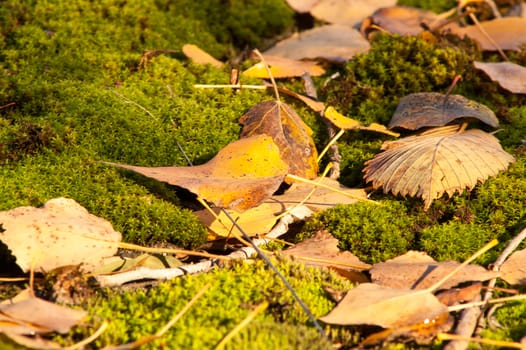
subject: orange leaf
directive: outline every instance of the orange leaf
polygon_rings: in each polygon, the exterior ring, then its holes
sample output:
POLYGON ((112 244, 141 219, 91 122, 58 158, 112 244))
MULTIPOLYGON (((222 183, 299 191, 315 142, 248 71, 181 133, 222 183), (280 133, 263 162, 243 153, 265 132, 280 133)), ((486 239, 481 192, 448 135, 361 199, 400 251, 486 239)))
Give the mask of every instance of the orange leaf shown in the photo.
POLYGON ((251 108, 245 115, 240 118, 240 123, 244 125, 241 134, 241 138, 262 134, 271 136, 274 141, 279 148, 282 160, 289 165, 289 173, 295 175, 306 178, 311 179, 315 178, 318 170, 317 157, 317 151, 311 136, 312 132, 311 130, 291 107, 284 103, 277 101, 265 101, 251 108))
POLYGON ((220 68, 224 66, 224 63, 216 59, 206 52, 197 46, 192 44, 185 44, 182 48, 183 53, 189 58, 196 63, 205 65, 208 64, 212 65, 213 67, 220 68))
POLYGON ((222 149, 215 157, 205 164, 191 167, 145 167, 105 162, 108 164, 127 169, 157 180, 185 188, 219 207, 244 210, 257 205, 265 199, 271 196, 279 187, 288 171, 288 165, 280 158, 280 151, 269 135, 255 135, 257 136, 241 139, 231 143, 222 149))

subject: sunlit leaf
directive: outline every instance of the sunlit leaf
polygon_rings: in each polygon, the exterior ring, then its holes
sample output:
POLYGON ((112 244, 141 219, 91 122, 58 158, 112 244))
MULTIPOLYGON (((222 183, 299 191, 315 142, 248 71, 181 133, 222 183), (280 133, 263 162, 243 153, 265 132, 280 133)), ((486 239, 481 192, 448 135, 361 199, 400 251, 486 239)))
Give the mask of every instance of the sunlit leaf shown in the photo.
POLYGON ((130 170, 148 177, 167 183, 185 188, 208 201, 212 202, 219 207, 244 210, 257 205, 270 196, 278 189, 288 171, 288 166, 281 158, 279 148, 270 136, 261 134, 251 137, 247 137, 231 143, 226 146, 212 159, 205 164, 189 167, 145 167, 105 162, 108 164, 130 170))
POLYGON ((117 251, 117 245, 110 242, 120 242, 121 234, 113 229, 112 225, 106 220, 91 214, 84 208, 72 199, 57 198, 49 201, 41 208, 27 207, 19 207, 8 211, 0 212, 0 222, 4 228, 0 232, 0 239, 11 251, 16 258, 16 263, 22 270, 27 272, 33 264, 34 269, 48 271, 61 266, 82 264, 83 269, 89 270, 99 266, 103 258, 114 255, 117 251))
POLYGON ((465 27, 451 26, 449 30, 461 37, 466 36, 478 42, 483 50, 494 51, 499 49, 506 50, 520 50, 520 46, 526 44, 526 18, 514 17, 505 17, 483 22, 478 25, 472 25, 465 27))
POLYGON ((266 79, 270 78, 266 68, 265 63, 269 66, 270 71, 273 77, 277 78, 300 77, 302 74, 307 73, 312 76, 319 76, 325 73, 325 70, 314 61, 305 61, 295 60, 277 56, 265 55, 265 62, 259 62, 249 68, 243 72, 244 76, 249 77, 266 79))
MULTIPOLYGON (((394 6, 377 9, 370 17, 372 24, 380 27, 388 32, 404 35, 417 35, 423 31, 422 23, 424 23, 428 25, 438 20, 438 16, 435 13, 418 8, 403 6, 394 6)), ((362 31, 368 29, 362 27, 362 31)))
POLYGON ((396 0, 320 0, 312 7, 310 11, 313 17, 331 23, 347 25, 351 27, 360 23, 362 19, 371 14, 376 10, 382 7, 392 6, 396 4, 396 0))
POLYGON ((336 111, 331 105, 324 111, 324 117, 326 118, 337 127, 344 130, 351 130, 355 129, 373 131, 382 133, 397 137, 399 136, 399 134, 389 130, 383 125, 376 123, 372 123, 368 126, 364 126, 358 121, 354 119, 345 116, 336 111))
POLYGON ((398 127, 414 130, 426 127, 443 126, 455 120, 462 118, 475 118, 493 127, 497 127, 499 122, 493 111, 486 106, 477 102, 468 99, 460 95, 446 95, 438 93, 428 92, 422 93, 413 93, 405 96, 401 99, 395 112, 389 124, 389 128, 398 127))
POLYGON ((526 248, 515 252, 503 263, 500 270, 502 274, 502 279, 509 283, 513 285, 526 285, 526 248))
POLYGON ((196 63, 205 65, 208 64, 212 65, 213 67, 220 68, 224 66, 224 63, 216 59, 206 52, 197 46, 192 44, 185 44, 182 48, 183 53, 189 58, 196 63))
POLYGON ((471 189, 479 182, 483 182, 488 178, 507 168, 514 158, 503 150, 498 141, 494 136, 477 129, 473 129, 461 132, 456 125, 451 127, 436 128, 416 136, 412 136, 393 141, 385 142, 382 147, 385 151, 377 155, 373 159, 366 162, 366 166, 363 171, 365 180, 372 183, 374 188, 382 187, 385 193, 391 192, 396 195, 421 197, 424 201, 424 208, 428 209, 432 201, 446 193, 450 196, 465 189, 471 189))
MULTIPOLYGON (((286 104, 278 101, 265 101, 251 108, 245 115, 240 118, 240 122, 243 126, 240 137, 244 138, 256 135, 270 135, 280 150, 281 159, 288 165, 289 173, 295 175, 306 178, 311 179, 316 177, 318 169, 317 158, 317 151, 312 138, 312 131, 302 120, 294 110, 286 104)), ((264 163, 257 162, 255 166, 260 168, 265 167, 264 163)))
POLYGON ((317 27, 294 35, 276 44, 276 45, 263 53, 266 55, 271 55, 285 57, 298 60, 303 59, 316 59, 321 58, 331 62, 344 62, 355 56, 356 54, 368 51, 370 47, 369 43, 358 31, 347 25, 339 25, 336 24, 317 27))

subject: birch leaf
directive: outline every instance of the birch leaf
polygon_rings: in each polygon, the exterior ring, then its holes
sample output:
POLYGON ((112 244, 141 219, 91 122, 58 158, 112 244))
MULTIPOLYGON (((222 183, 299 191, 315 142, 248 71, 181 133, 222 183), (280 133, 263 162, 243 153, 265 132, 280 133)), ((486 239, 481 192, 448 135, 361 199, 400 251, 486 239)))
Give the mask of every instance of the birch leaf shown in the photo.
POLYGON ((241 211, 257 205, 270 196, 278 189, 288 171, 288 166, 280 156, 280 150, 269 135, 255 135, 231 143, 226 146, 212 159, 205 164, 191 167, 145 167, 106 162, 107 164, 130 170, 145 176, 173 185, 185 188, 197 195, 213 203, 219 207, 235 209, 241 211))
POLYGON ((446 192, 450 197, 456 192, 461 192, 466 188, 470 190, 479 182, 483 182, 490 176, 496 175, 499 171, 505 170, 515 159, 503 150, 498 141, 494 136, 477 129, 460 132, 457 126, 450 126, 441 128, 436 128, 416 136, 412 136, 385 143, 382 148, 386 150, 367 162, 363 171, 365 180, 372 183, 374 188, 382 187, 385 193, 391 192, 396 195, 421 197, 424 201, 424 206, 426 210, 430 207, 432 201, 440 197, 446 192))
MULTIPOLYGON (((265 62, 269 67, 271 73, 274 78, 278 78, 299 77, 306 72, 312 76, 319 76, 325 73, 325 70, 314 61, 301 61, 277 56, 265 55, 265 62)), ((268 72, 264 63, 262 62, 258 62, 243 72, 243 76, 256 78, 269 79, 268 72)))

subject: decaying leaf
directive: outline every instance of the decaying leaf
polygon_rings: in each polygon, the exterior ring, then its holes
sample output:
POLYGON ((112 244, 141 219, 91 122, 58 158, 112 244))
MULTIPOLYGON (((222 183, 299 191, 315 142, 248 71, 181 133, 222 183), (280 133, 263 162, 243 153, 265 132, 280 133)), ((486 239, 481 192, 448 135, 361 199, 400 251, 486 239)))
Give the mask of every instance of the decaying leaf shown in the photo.
POLYGON ((326 316, 319 318, 325 323, 341 325, 375 325, 387 328, 399 328, 421 323, 425 320, 432 320, 448 313, 447 307, 439 301, 431 292, 402 289, 397 289, 385 287, 370 283, 363 283, 350 290, 334 309, 329 312, 326 316))
MULTIPOLYGON (((300 77, 302 74, 307 73, 312 76, 319 76, 325 73, 325 70, 314 61, 301 61, 277 56, 265 55, 264 58, 266 63, 269 67, 271 73, 274 78, 279 78, 300 77)), ((259 62, 249 68, 243 72, 244 76, 249 77, 266 79, 270 78, 264 62, 259 62)))
MULTIPOLYGON (((227 210, 230 215, 248 236, 263 235, 269 232, 275 224, 278 219, 277 214, 281 213, 283 209, 279 203, 272 202, 268 202, 249 209, 241 213, 231 210, 227 210)), ((239 237, 243 235, 224 213, 221 209, 213 208, 219 220, 207 210, 201 210, 194 213, 200 220, 204 224, 217 236, 212 238, 223 237, 239 237)))
MULTIPOLYGON (((371 23, 391 33, 396 33, 402 35, 417 35, 424 30, 422 24, 429 25, 438 20, 438 16, 434 13, 423 9, 405 6, 393 6, 391 7, 384 7, 377 10, 370 16, 371 23)), ((368 28, 362 28, 362 32, 368 28)))
POLYGON ((505 17, 487 21, 481 22, 480 25, 473 25, 465 27, 450 26, 452 32, 461 37, 466 36, 478 42, 483 50, 494 51, 499 49, 520 51, 520 46, 526 44, 526 18, 514 17, 505 17))
POLYGON ((192 44, 185 44, 182 48, 183 53, 189 58, 196 63, 206 65, 204 64, 209 64, 216 68, 220 68, 224 66, 224 63, 218 60, 197 46, 192 44))
MULTIPOLYGON (((279 101, 265 101, 251 108, 245 115, 240 118, 240 122, 243 126, 240 137, 244 138, 256 135, 266 135, 271 136, 278 148, 282 159, 288 166, 288 173, 310 179, 315 178, 318 172, 317 155, 317 151, 312 138, 312 130, 307 126, 293 109, 286 104, 279 101)), ((255 162, 254 166, 260 169, 265 167, 266 162, 255 162)))
POLYGON ((325 230, 320 230, 313 237, 309 238, 289 249, 283 250, 283 254, 291 256, 308 265, 319 266, 337 266, 343 268, 352 268, 361 270, 370 268, 370 266, 364 263, 357 257, 348 251, 341 251, 338 247, 338 240, 325 230))
POLYGON ((167 183, 185 188, 203 198, 214 203, 218 207, 240 210, 244 210, 257 205, 270 196, 278 189, 288 171, 288 166, 282 159, 278 147, 269 135, 256 135, 252 137, 247 137, 231 143, 226 146, 212 159, 205 164, 191 167, 145 167, 105 162, 108 164, 130 170, 148 177, 167 183))
MULTIPOLYGON (((381 263, 375 264, 370 271, 372 282, 384 286, 401 289, 425 289, 430 287, 460 265, 460 263, 453 261, 437 262, 425 253, 414 251, 410 251, 405 254, 381 263)), ((460 283, 472 281, 484 281, 500 276, 497 272, 487 270, 480 266, 474 265, 467 265, 441 285, 441 288, 446 289, 459 285, 460 283)))
POLYGON ((332 62, 341 63, 350 59, 356 54, 368 51, 370 47, 369 42, 356 30, 346 25, 339 25, 336 24, 317 27, 294 35, 280 42, 263 54, 285 57, 296 60, 307 59, 316 59, 320 58, 332 62))
POLYGON ((491 62, 487 63, 474 61, 475 68, 482 70, 494 81, 498 82, 499 85, 505 89, 513 93, 517 93, 526 94, 526 68, 517 64, 510 62, 491 62))
POLYGON ((482 289, 483 285, 481 282, 476 282, 461 288, 454 288, 441 291, 436 294, 436 296, 440 301, 442 303, 448 306, 452 306, 461 303, 471 302, 475 300, 480 297, 480 293, 482 289))
POLYGON ((42 208, 26 207, 19 207, 8 211, 0 212, 0 221, 4 230, 0 231, 0 240, 6 244, 16 258, 16 262, 23 271, 27 272, 34 263, 34 269, 48 271, 61 266, 82 264, 83 269, 88 270, 98 266, 103 258, 114 255, 117 251, 116 243, 121 240, 121 234, 113 229, 112 225, 107 221, 91 214, 74 200, 65 198, 57 198, 48 201, 42 208))
MULTIPOLYGON (((336 180, 325 178, 318 178, 316 181, 335 189, 339 192, 320 187, 316 188, 313 193, 303 204, 314 211, 322 211, 340 204, 351 204, 356 203, 360 198, 365 199, 368 197, 364 189, 350 188, 343 185, 336 180)), ((313 185, 305 183, 294 183, 284 194, 271 196, 271 200, 279 204, 284 208, 289 208, 303 201, 315 187, 313 185)))
POLYGON ((325 104, 322 102, 303 95, 299 94, 294 91, 282 87, 278 87, 278 91, 285 94, 289 95, 298 99, 304 103, 315 112, 322 112, 325 108, 325 104))
POLYGON ((365 180, 372 183, 374 188, 382 187, 385 193, 391 192, 396 195, 409 196, 417 196, 423 198, 425 210, 429 208, 433 200, 439 198, 445 193, 450 196, 465 189, 471 190, 478 182, 483 182, 490 176, 494 176, 500 171, 506 169, 515 159, 503 150, 497 138, 492 135, 477 129, 473 129, 461 132, 456 125, 433 129, 416 136, 412 136, 393 141, 385 142, 382 147, 385 151, 377 155, 371 160, 367 161, 363 170, 365 180))
POLYGON ((396 0, 319 0, 310 10, 311 15, 316 18, 330 23, 346 25, 351 27, 360 23, 362 19, 369 15, 379 8, 392 6, 396 4, 396 0))
POLYGON ((526 285, 526 249, 525 249, 514 252, 502 265, 500 271, 502 274, 501 278, 507 282, 513 285, 526 285))
POLYGON ((390 128, 399 127, 412 130, 428 127, 443 126, 451 122, 460 118, 475 118, 493 127, 497 127, 499 122, 493 111, 486 106, 477 102, 468 99, 460 95, 447 95, 431 92, 425 92, 423 93, 413 93, 403 97, 400 101, 389 125, 390 128))

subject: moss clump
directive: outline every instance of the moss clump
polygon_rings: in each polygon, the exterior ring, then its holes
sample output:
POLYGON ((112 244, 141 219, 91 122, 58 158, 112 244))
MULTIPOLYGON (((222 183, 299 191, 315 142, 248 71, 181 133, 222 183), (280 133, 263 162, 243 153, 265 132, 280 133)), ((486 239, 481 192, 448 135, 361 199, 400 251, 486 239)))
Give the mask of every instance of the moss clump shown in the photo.
POLYGON ((417 7, 428 10, 438 13, 444 12, 453 8, 458 4, 455 0, 442 0, 438 1, 434 0, 398 0, 396 5, 403 6, 408 6, 417 7))
MULTIPOLYGON (((92 316, 92 323, 99 323, 106 318, 110 323, 109 328, 94 344, 98 348, 111 344, 122 344, 156 332, 175 314, 208 282, 212 285, 205 294, 173 327, 159 342, 154 342, 151 348, 157 348, 161 343, 170 344, 170 348, 199 349, 208 349, 214 346, 256 306, 265 301, 269 301, 269 308, 232 342, 230 348, 256 347, 276 350, 286 343, 301 345, 295 348, 322 348, 325 343, 318 335, 305 314, 282 283, 261 260, 251 264, 245 263, 235 264, 230 268, 216 270, 206 274, 185 277, 161 284, 153 289, 119 293, 107 290, 108 295, 95 300, 88 310, 92 316), (276 327, 289 330, 290 333, 276 331, 276 327)), ((283 273, 317 318, 325 314, 335 305, 328 298, 322 286, 330 286, 338 291, 350 288, 350 284, 325 269, 307 268, 300 264, 283 261, 275 261, 279 270, 283 273)))
POLYGON ((359 203, 347 206, 338 206, 316 215, 307 222, 304 233, 306 236, 314 234, 318 229, 326 229, 334 235, 339 241, 340 249, 350 250, 362 260, 369 263, 376 263, 396 256, 405 253, 411 245, 413 240, 413 235, 411 231, 412 219, 407 217, 407 210, 401 203, 393 201, 379 206, 368 204, 359 203))

